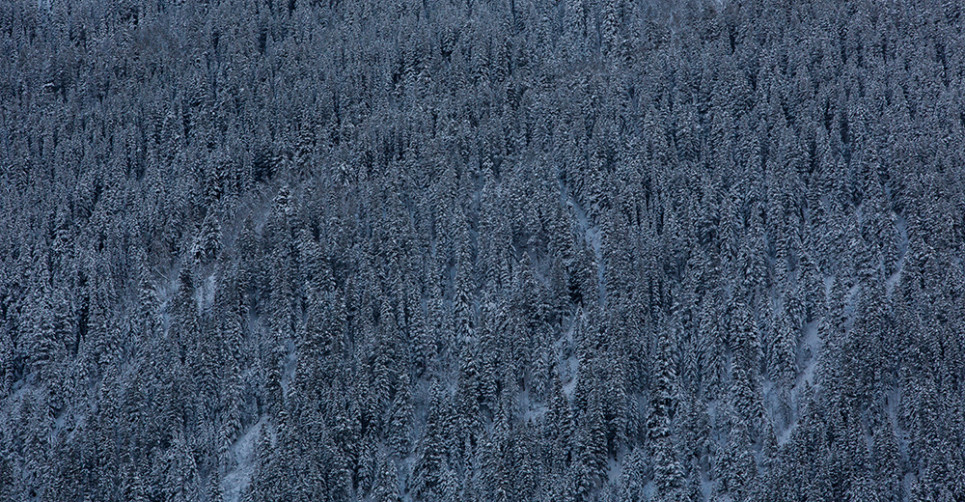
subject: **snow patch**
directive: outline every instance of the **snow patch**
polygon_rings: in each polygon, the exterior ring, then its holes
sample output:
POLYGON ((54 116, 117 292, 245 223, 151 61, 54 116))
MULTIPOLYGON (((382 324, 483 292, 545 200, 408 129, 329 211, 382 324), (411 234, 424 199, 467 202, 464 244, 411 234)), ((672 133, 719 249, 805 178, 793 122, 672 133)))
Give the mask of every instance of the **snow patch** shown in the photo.
POLYGON ((194 299, 196 303, 196 308, 199 313, 204 312, 213 306, 215 296, 216 274, 212 273, 195 288, 194 299))
POLYGON ((609 458, 608 461, 607 482, 614 485, 619 482, 622 478, 623 472, 623 462, 613 458, 609 458))
POLYGON ((254 469, 254 451, 261 434, 261 430, 265 421, 263 417, 260 421, 251 426, 235 443, 230 449, 230 455, 233 466, 222 479, 222 491, 225 502, 238 502, 249 486, 254 469))
POLYGON ((818 331, 818 325, 820 321, 811 321, 805 325, 805 336, 802 343, 805 353, 803 354, 805 365, 802 372, 801 378, 799 378, 797 387, 802 383, 806 383, 809 385, 815 385, 815 373, 820 354, 823 347, 823 341, 820 337, 818 331))
POLYGON ((165 338, 168 336, 171 322, 170 310, 176 294, 179 288, 178 275, 180 270, 173 268, 168 273, 164 280, 154 286, 154 296, 157 303, 157 320, 160 327, 165 338))
POLYGON ((657 493, 657 491, 655 483, 651 480, 646 483, 643 488, 643 495, 645 500, 653 500, 657 493))
POLYGON ((285 359, 280 383, 283 391, 282 395, 284 400, 288 396, 289 388, 291 383, 294 379, 297 360, 297 356, 294 342, 288 339, 285 343, 286 356, 285 359))
POLYGON ((701 494, 703 500, 711 500, 714 491, 717 483, 711 480, 707 477, 706 473, 701 473, 701 479, 699 487, 701 494))
POLYGON ((582 312, 578 312, 574 317, 569 327, 562 338, 557 343, 560 353, 559 376, 562 383, 562 390, 567 399, 572 400, 573 396, 579 377, 579 361, 574 341, 574 331, 578 323, 583 322, 583 316, 582 312))
POLYGON ((804 337, 799 346, 798 353, 798 359, 800 371, 793 387, 790 392, 790 420, 787 426, 774 428, 778 445, 784 445, 790 438, 798 423, 804 405, 801 401, 802 395, 806 389, 817 386, 816 374, 824 343, 819 334, 818 329, 820 320, 814 320, 804 325, 804 337))
POLYGON ((528 423, 537 422, 541 420, 544 415, 548 412, 548 407, 542 403, 537 402, 532 400, 529 393, 529 389, 519 393, 518 400, 519 409, 523 411, 523 420, 528 423))
POLYGON ((899 258, 897 262, 896 269, 886 280, 886 297, 890 299, 894 289, 900 280, 902 275, 905 264, 907 260, 908 242, 907 226, 904 218, 896 214, 896 228, 899 234, 899 242, 898 244, 899 258))
POLYGON ((606 292, 605 267, 605 263, 602 251, 602 233, 600 228, 595 223, 591 222, 584 208, 570 193, 567 186, 561 182, 561 189, 565 198, 564 201, 565 206, 571 208, 576 219, 577 226, 583 235, 586 243, 592 250, 594 254, 594 265, 596 266, 599 292, 599 296, 598 301, 601 308, 606 306, 607 297, 606 292))
POLYGON ((900 388, 892 388, 886 395, 887 400, 885 410, 890 422, 898 444, 899 455, 903 463, 908 461, 910 437, 909 432, 903 428, 899 416, 899 407, 902 397, 900 388))

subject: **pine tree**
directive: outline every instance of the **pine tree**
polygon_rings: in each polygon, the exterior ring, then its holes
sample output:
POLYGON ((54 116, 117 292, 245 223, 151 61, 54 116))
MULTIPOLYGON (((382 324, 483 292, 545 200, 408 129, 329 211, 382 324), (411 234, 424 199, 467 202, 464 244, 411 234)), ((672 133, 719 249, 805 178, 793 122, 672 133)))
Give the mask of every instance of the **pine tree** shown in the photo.
POLYGON ((579 471, 578 492, 580 498, 585 500, 600 487, 606 477, 607 461, 607 450, 606 425, 603 414, 602 406, 598 397, 594 394, 590 399, 584 421, 580 446, 581 455, 579 471))
POLYGON ((647 422, 648 440, 653 453, 654 471, 654 479, 659 497, 667 501, 681 500, 683 495, 683 470, 675 452, 672 437, 672 422, 676 411, 677 385, 675 370, 673 362, 672 341, 670 337, 672 330, 667 326, 662 326, 657 333, 657 346, 653 364, 655 374, 653 387, 651 391, 651 402, 650 415, 647 422))
POLYGON ((431 399, 428 415, 426 419, 426 429, 418 448, 419 456, 414 469, 414 490, 419 497, 428 498, 439 496, 444 487, 445 473, 448 468, 447 460, 450 438, 446 436, 447 430, 447 423, 450 419, 444 391, 438 382, 434 382, 431 391, 431 399))

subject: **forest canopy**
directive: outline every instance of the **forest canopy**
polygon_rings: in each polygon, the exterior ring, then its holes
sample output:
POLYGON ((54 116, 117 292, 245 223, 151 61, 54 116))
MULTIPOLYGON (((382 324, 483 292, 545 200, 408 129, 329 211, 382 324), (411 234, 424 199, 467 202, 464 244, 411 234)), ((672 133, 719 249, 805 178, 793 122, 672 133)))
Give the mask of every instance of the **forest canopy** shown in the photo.
POLYGON ((574 0, 205 0, 8 0, 0 9, 0 500, 21 501, 814 501, 965 501, 965 17, 956 1, 574 0))

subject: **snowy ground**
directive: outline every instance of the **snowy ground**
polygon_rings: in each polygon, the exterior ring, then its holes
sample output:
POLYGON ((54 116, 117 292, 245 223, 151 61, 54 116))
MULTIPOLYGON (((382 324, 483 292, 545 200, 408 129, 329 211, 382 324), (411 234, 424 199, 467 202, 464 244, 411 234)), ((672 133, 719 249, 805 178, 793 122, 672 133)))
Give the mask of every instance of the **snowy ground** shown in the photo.
POLYGON ((605 263, 602 251, 602 233, 600 227, 591 221, 585 209, 574 197, 565 183, 561 183, 561 193, 565 206, 571 209, 575 218, 578 229, 582 233, 587 244, 593 252, 598 276, 599 296, 598 300, 601 308, 606 307, 606 299, 605 263))
POLYGON ((225 502, 235 502, 239 501, 248 488, 254 469, 254 451, 261 434, 261 430, 264 423, 264 418, 249 428, 230 449, 231 463, 232 467, 222 479, 222 490, 225 502))

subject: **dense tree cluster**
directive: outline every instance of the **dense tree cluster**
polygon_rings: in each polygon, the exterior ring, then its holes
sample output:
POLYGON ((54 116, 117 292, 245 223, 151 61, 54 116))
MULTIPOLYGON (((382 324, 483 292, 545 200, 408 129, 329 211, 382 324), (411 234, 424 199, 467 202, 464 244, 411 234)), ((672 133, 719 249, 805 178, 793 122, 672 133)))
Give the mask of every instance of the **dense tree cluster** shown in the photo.
POLYGON ((14 0, 0 2, 0 497, 13 501, 408 501, 965 500, 965 9, 955 1, 573 0, 205 0, 14 0))

